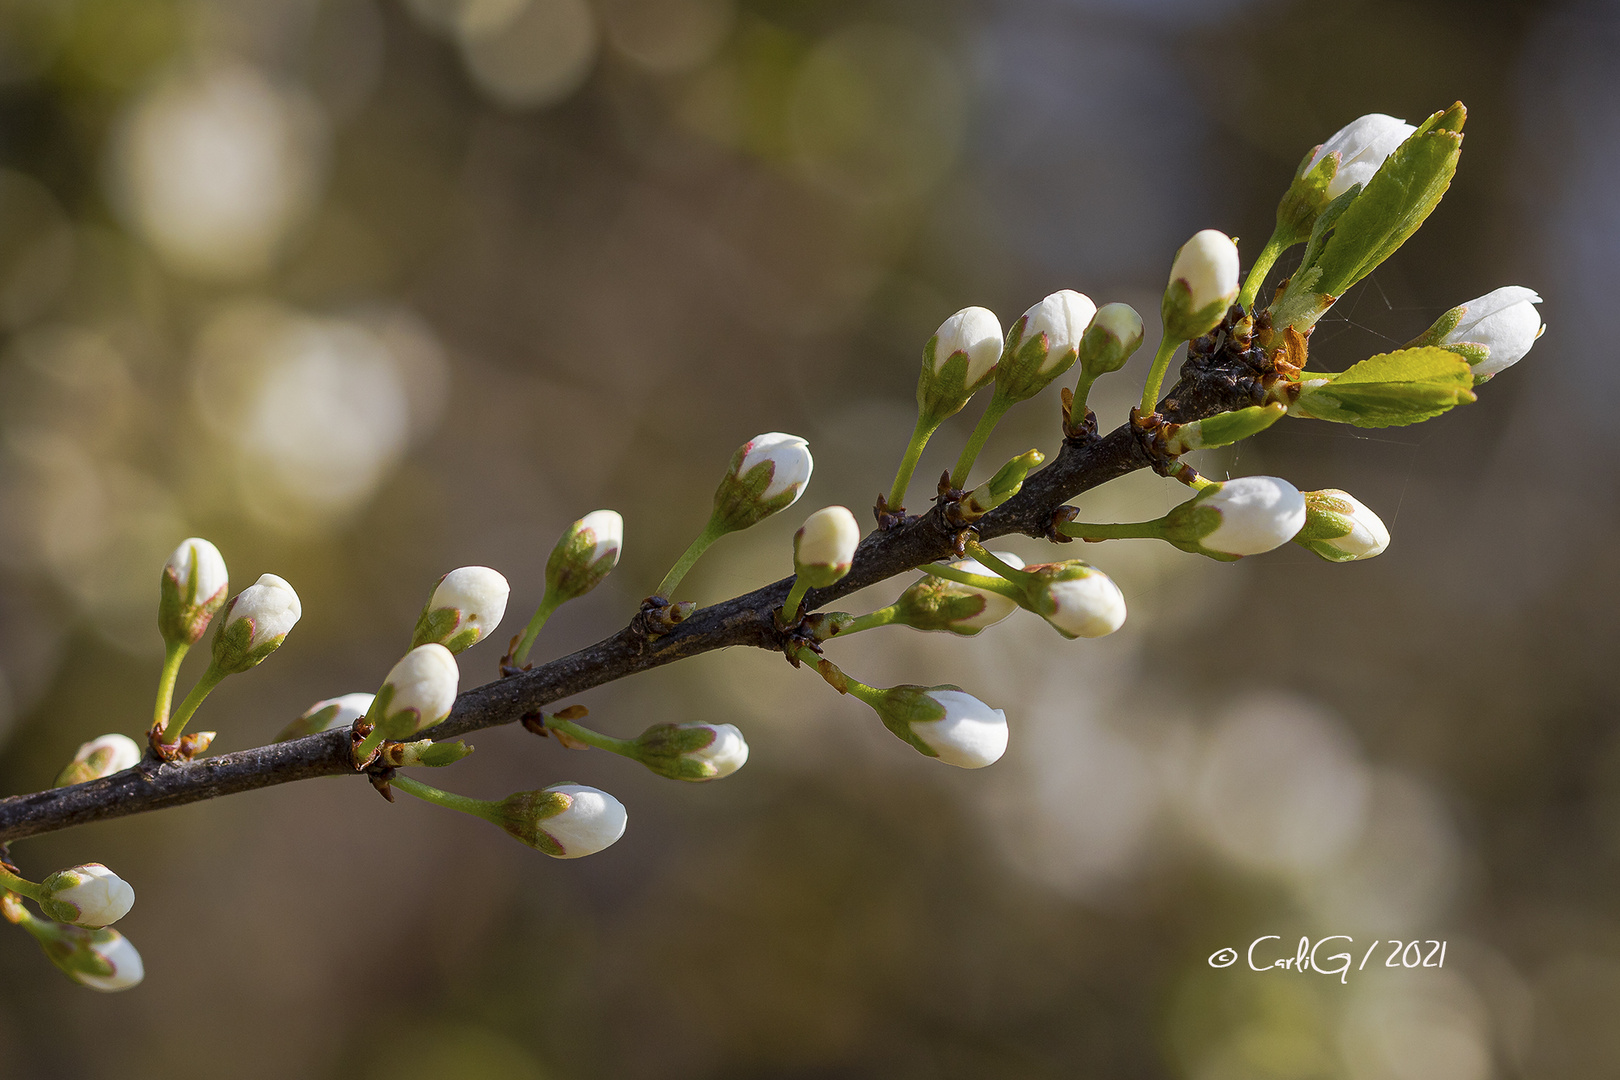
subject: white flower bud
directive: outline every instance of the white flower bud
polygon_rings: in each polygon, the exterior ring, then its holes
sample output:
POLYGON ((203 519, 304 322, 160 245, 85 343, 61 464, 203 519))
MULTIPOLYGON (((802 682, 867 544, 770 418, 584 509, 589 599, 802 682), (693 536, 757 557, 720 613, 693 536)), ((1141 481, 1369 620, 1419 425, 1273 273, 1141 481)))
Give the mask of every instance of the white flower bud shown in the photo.
POLYGON ((830 506, 812 513, 794 536, 795 573, 812 587, 823 588, 843 578, 848 572, 861 537, 860 528, 852 512, 844 506, 830 506))
POLYGON ((503 617, 509 594, 509 585, 503 575, 488 567, 469 566, 452 570, 440 579, 420 615, 413 634, 412 647, 432 642, 443 644, 454 654, 463 651, 495 630, 503 617))
POLYGON ((586 594, 593 589, 616 567, 621 555, 623 539, 623 518, 614 510, 596 510, 575 521, 558 541, 548 559, 546 570, 547 601, 559 604, 586 594))
POLYGON ((1388 157, 1415 131, 1415 127, 1391 116, 1376 113, 1362 116, 1339 130, 1316 150, 1304 171, 1309 174, 1329 153, 1339 155, 1336 171, 1326 190, 1327 199, 1337 198, 1355 184, 1365 185, 1388 157))
POLYGON ((255 666, 277 648, 301 616, 301 604, 294 589, 282 578, 268 573, 229 601, 213 642, 214 665, 224 672, 241 672, 255 666))
POLYGON ((945 715, 936 720, 913 720, 909 725, 911 733, 929 747, 942 762, 964 768, 981 768, 996 762, 1004 753, 1008 743, 1008 728, 1004 712, 990 707, 969 694, 953 688, 932 688, 925 693, 945 715))
POLYGON ((790 434, 771 432, 756 437, 735 451, 729 471, 716 491, 714 518, 727 532, 747 528, 796 502, 811 477, 813 462, 806 440, 790 434))
POLYGON ((132 767, 140 761, 143 751, 133 740, 122 734, 114 733, 101 736, 80 746, 72 761, 57 777, 55 786, 65 786, 105 777, 132 767))
POLYGON ((208 540, 193 537, 182 541, 163 567, 160 582, 159 628, 166 642, 192 644, 199 640, 212 617, 225 601, 228 585, 227 567, 217 548, 208 540))
POLYGON ((1003 352, 1003 336, 999 321, 993 313, 983 307, 968 307, 957 312, 944 321, 925 347, 922 368, 917 388, 919 415, 925 427, 932 427, 961 410, 972 396, 996 375, 998 362, 1003 352))
POLYGON ((931 351, 933 373, 938 376, 952 357, 962 355, 966 361, 964 382, 966 387, 977 389, 989 380, 1003 349, 1003 331, 995 314, 986 308, 974 306, 962 309, 945 320, 936 332, 931 351))
POLYGON ((1039 579, 1028 586, 1032 607, 1067 638, 1095 638, 1111 634, 1123 625, 1127 612, 1123 594, 1114 581, 1102 572, 1082 562, 1073 561, 1028 568, 1039 579))
POLYGON ((93 938, 87 945, 87 951, 93 959, 110 971, 105 973, 91 970, 87 967, 63 968, 73 979, 83 985, 102 992, 115 992, 132 988, 144 979, 144 966, 138 951, 122 934, 110 929, 95 931, 93 938))
POLYGON ((1145 336, 1145 328, 1140 315, 1130 305, 1116 302, 1105 305, 1098 309, 1083 335, 1080 350, 1080 361, 1086 375, 1093 378, 1102 374, 1119 370, 1141 345, 1145 336))
POLYGON ((1294 538, 1306 522, 1305 498, 1293 485, 1272 476, 1240 477, 1205 489, 1196 497, 1172 511, 1165 519, 1167 538, 1188 545, 1207 554, 1241 557, 1270 551, 1294 538))
POLYGON ((1388 529, 1376 514, 1348 493, 1336 488, 1303 493, 1307 506, 1307 521, 1294 540, 1326 559, 1337 562, 1355 561, 1374 557, 1385 551, 1391 541, 1388 529))
POLYGON ((998 393, 1012 401, 1028 400, 1068 369, 1076 360, 1081 340, 1097 309, 1095 304, 1085 295, 1071 290, 1062 290, 1048 296, 1025 312, 1011 329, 1005 356, 996 373, 998 393))
POLYGON ((366 715, 385 739, 402 741, 419 731, 438 723, 447 717, 454 703, 459 683, 459 670, 452 654, 441 644, 429 643, 410 650, 390 671, 366 715))
POLYGON ((1476 378, 1488 378, 1516 363, 1526 354, 1545 329, 1535 305, 1542 300, 1533 290, 1519 286, 1509 286, 1497 289, 1452 310, 1442 319, 1457 318, 1457 324, 1439 341, 1441 345, 1473 344, 1485 348, 1485 359, 1471 364, 1476 378))
POLYGON ((601 851, 621 838, 627 826, 627 810, 614 796, 595 788, 571 783, 560 783, 539 791, 517 793, 494 805, 492 819, 515 838, 555 858, 577 858, 601 851))
POLYGON ((726 777, 738 769, 748 760, 749 748, 740 730, 733 724, 655 724, 634 741, 636 758, 654 772, 673 779, 703 781, 726 777))
POLYGON ((131 886, 102 864, 92 863, 61 870, 47 877, 42 884, 44 895, 40 902, 41 908, 47 916, 58 921, 95 930, 118 921, 131 910, 135 897, 131 886))
POLYGON ((1235 242, 1225 234, 1213 229, 1205 229, 1194 235, 1178 252, 1171 269, 1170 280, 1161 305, 1161 312, 1168 335, 1175 340, 1190 340, 1208 332, 1219 324, 1239 293, 1239 257, 1235 242))
POLYGON ((316 702, 278 734, 274 741, 281 742, 325 731, 351 727, 354 721, 368 714, 376 695, 362 692, 354 692, 337 697, 316 702))
MULTIPOLYGON (((1004 595, 957 582, 926 575, 907 589, 896 602, 898 621, 919 630, 950 632, 970 637, 1012 615, 1020 607, 1016 601, 1004 595)), ((970 573, 995 578, 996 574, 976 560, 969 558, 949 563, 951 567, 970 573)), ((1024 562, 1012 552, 991 552, 997 558, 1016 569, 1024 568, 1024 562)))

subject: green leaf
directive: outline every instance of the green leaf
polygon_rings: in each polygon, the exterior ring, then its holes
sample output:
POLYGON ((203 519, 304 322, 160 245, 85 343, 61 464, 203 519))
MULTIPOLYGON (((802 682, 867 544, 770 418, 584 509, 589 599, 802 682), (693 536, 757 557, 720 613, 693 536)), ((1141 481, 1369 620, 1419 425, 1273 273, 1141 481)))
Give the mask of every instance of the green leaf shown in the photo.
POLYGON ((1388 158, 1350 206, 1341 215, 1316 264, 1321 270, 1318 291, 1338 297, 1389 257, 1420 226, 1445 194, 1457 167, 1466 112, 1460 103, 1431 117, 1388 158))
POLYGON ((1289 413, 1370 428, 1409 425, 1437 416, 1458 404, 1474 402, 1472 370, 1465 359, 1445 349, 1425 347, 1377 355, 1357 364, 1341 374, 1306 380, 1289 413))

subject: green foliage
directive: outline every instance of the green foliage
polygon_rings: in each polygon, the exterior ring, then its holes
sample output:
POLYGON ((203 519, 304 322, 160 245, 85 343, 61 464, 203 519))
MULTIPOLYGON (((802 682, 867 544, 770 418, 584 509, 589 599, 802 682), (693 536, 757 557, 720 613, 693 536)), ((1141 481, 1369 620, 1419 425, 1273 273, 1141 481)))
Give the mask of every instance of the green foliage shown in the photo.
POLYGON ((1377 355, 1361 362, 1342 373, 1307 382, 1291 410, 1292 414, 1371 428, 1411 425, 1444 413, 1458 404, 1474 402, 1472 370, 1464 359, 1447 350, 1430 346, 1377 355))

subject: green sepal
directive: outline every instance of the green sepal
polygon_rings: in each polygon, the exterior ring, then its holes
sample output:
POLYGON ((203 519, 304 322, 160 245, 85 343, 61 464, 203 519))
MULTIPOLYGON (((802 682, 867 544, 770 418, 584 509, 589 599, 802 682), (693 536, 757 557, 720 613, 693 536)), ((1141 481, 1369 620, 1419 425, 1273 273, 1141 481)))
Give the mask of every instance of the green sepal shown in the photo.
POLYGON ((397 689, 390 683, 385 683, 378 691, 365 719, 373 724, 383 740, 404 742, 425 726, 417 709, 409 707, 390 713, 389 708, 397 689))
POLYGON ((93 945, 108 943, 123 935, 110 928, 91 929, 59 924, 51 934, 37 938, 46 957, 70 978, 80 975, 104 978, 115 975, 115 970, 109 961, 93 949, 93 945))
POLYGON ((458 649, 449 643, 457 638, 456 632, 461 620, 460 609, 448 607, 431 609, 425 606, 414 629, 410 649, 429 643, 443 644, 453 652, 459 652, 477 641, 477 631, 463 631, 462 636, 469 632, 473 637, 458 649))
POLYGON ((635 758, 651 771, 666 778, 688 781, 700 781, 712 779, 719 773, 712 763, 685 756, 707 748, 715 739, 716 733, 712 728, 665 723, 651 726, 632 742, 635 758))
POLYGON ((745 530, 796 502, 799 492, 791 487, 768 500, 762 497, 774 477, 775 463, 769 460, 761 461, 740 478, 736 475, 746 451, 746 445, 734 453, 729 471, 723 478, 715 493, 712 523, 724 533, 745 530))
POLYGON ((1222 514, 1216 509, 1202 504, 1219 490, 1219 485, 1211 485, 1189 500, 1175 507, 1160 520, 1161 537, 1179 549, 1222 561, 1237 561, 1241 556, 1205 549, 1199 542, 1218 528, 1222 521, 1222 514))
POLYGON ((280 646, 286 635, 282 634, 261 642, 257 647, 249 648, 254 628, 254 621, 246 616, 224 623, 216 631, 212 646, 213 664, 221 674, 231 674, 244 672, 259 664, 280 646))
POLYGON ((947 714, 945 707, 926 695, 930 691, 961 691, 960 687, 948 684, 938 686, 902 685, 878 691, 877 702, 869 702, 877 713, 885 726, 895 735, 928 757, 938 757, 938 752, 912 732, 910 724, 942 720, 947 714))
POLYGON ((1178 278, 1169 283, 1161 301, 1161 315, 1166 339, 1179 342, 1193 340, 1207 333, 1221 323, 1231 305, 1232 299, 1220 298, 1195 311, 1190 310, 1191 292, 1185 282, 1178 278))
POLYGON ((1005 355, 971 386, 966 383, 969 361, 967 354, 963 352, 954 353, 936 373, 935 362, 936 334, 924 346, 922 369, 917 388, 917 398, 919 415, 931 429, 964 408, 973 395, 996 379, 1005 355))
POLYGON ((1277 239, 1287 247, 1308 239, 1319 216, 1331 201, 1327 195, 1327 190, 1336 174, 1338 163, 1330 153, 1312 169, 1306 170, 1319 147, 1313 147, 1305 155, 1297 169, 1293 180, 1278 205, 1276 212, 1277 239))
POLYGON ((488 818, 514 838, 527 845, 554 857, 561 857, 564 853, 562 846, 539 826, 541 822, 566 810, 572 804, 564 793, 541 790, 515 793, 496 803, 488 804, 488 818))
POLYGON ((1324 491, 1304 492, 1307 513, 1305 524, 1294 538, 1297 543, 1337 539, 1351 534, 1354 530, 1354 508, 1351 504, 1324 491))
POLYGON ((1364 360, 1340 374, 1307 379, 1289 410, 1290 415, 1309 417, 1367 428, 1411 425, 1441 414, 1457 405, 1475 401, 1473 372, 1465 359, 1444 348, 1425 347, 1382 354, 1364 360))
POLYGON ((558 541, 549 555, 545 572, 547 597, 555 597, 558 604, 582 596, 594 589, 617 566, 618 550, 613 549, 592 560, 598 539, 593 529, 575 529, 571 527, 558 541))
MULTIPOLYGON (((1050 357, 1047 335, 1043 332, 1021 339, 1016 348, 1009 353, 1005 351, 996 368, 995 377, 996 391, 1009 403, 1018 403, 1033 397, 1072 367, 1078 357, 1078 347, 1069 349, 1043 372, 1042 366, 1050 357)), ((1028 316, 1021 316, 1010 333, 1019 335, 1027 324, 1028 316)))
POLYGON ((1320 293, 1314 288, 1322 276, 1322 270, 1316 263, 1333 232, 1338 220, 1361 193, 1363 185, 1356 183, 1325 206, 1313 224, 1299 268, 1290 277, 1282 294, 1269 308, 1273 325, 1279 327, 1294 325, 1302 330, 1308 328, 1337 300, 1337 296, 1320 293))
POLYGON ((988 602, 984 596, 974 593, 963 593, 957 583, 927 575, 905 590, 895 602, 896 622, 924 631, 942 631, 964 636, 976 636, 985 627, 965 627, 958 625, 982 614, 988 602))

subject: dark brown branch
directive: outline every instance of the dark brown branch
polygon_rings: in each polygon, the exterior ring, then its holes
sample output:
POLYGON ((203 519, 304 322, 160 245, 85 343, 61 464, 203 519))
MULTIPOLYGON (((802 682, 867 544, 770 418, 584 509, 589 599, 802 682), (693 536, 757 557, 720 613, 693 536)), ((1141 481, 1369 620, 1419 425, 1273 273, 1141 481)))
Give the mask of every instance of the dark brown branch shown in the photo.
MULTIPOLYGON (((0 843, 103 819, 130 815, 319 776, 352 775, 349 732, 342 730, 184 763, 161 764, 148 760, 129 770, 94 781, 0 800, 0 843)), ((449 718, 421 737, 443 739, 515 721, 561 699, 632 674, 712 650, 739 645, 780 650, 783 638, 772 619, 792 584, 790 577, 699 611, 668 634, 649 641, 628 628, 593 645, 519 675, 471 689, 460 696, 449 718)), ((1105 437, 1065 442, 1056 460, 1029 478, 1018 495, 980 521, 976 531, 985 539, 1013 533, 1044 537, 1056 508, 1085 491, 1151 464, 1132 428, 1126 424, 1105 437)), ((865 537, 848 575, 835 585, 808 593, 805 609, 815 610, 853 592, 952 554, 955 536, 936 508, 900 527, 865 537)), ((1168 418, 1183 422, 1250 404, 1255 369, 1242 356, 1228 355, 1184 364, 1180 381, 1159 408, 1168 418)))

